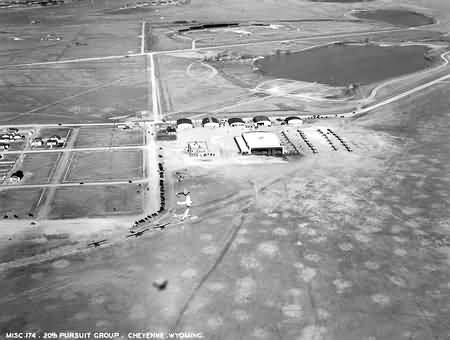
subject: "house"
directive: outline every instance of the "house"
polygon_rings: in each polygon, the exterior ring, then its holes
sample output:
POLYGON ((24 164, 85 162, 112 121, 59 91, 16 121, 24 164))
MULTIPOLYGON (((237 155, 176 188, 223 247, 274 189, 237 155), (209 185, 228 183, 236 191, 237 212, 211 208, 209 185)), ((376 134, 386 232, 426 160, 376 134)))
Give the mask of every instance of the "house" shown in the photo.
POLYGON ((291 117, 287 117, 284 121, 286 125, 294 126, 298 126, 303 124, 303 120, 300 117, 296 116, 289 116, 291 117))
POLYGON ((193 128, 193 123, 190 119, 186 118, 181 118, 176 121, 177 130, 178 129, 182 129, 193 128))
POLYGON ((6 134, 2 134, 0 137, 0 139, 7 140, 12 140, 14 136, 13 134, 8 133, 6 134))
POLYGON ((54 139, 47 139, 45 144, 47 145, 45 146, 51 147, 51 148, 55 146, 58 146, 59 142, 58 144, 58 140, 54 139))
POLYGON ((19 141, 20 140, 25 139, 25 136, 17 134, 15 134, 13 138, 15 141, 19 141))
POLYGON ((257 116, 253 117, 253 122, 258 126, 262 126, 269 127, 271 126, 271 122, 269 118, 267 116, 259 115, 261 116, 257 116))
POLYGON ((43 146, 44 142, 43 142, 42 138, 38 137, 36 139, 35 137, 31 143, 31 146, 34 147, 36 147, 43 146))
POLYGON ((233 117, 233 118, 228 119, 228 122, 229 126, 234 127, 244 127, 245 125, 245 123, 243 119, 237 117, 233 117))
POLYGON ((1 143, 0 146, 0 150, 5 150, 9 149, 9 144, 5 143, 1 143))
POLYGON ((9 128, 6 130, 10 133, 18 133, 19 131, 19 129, 17 128, 11 127, 13 128, 9 128))
POLYGON ((207 117, 202 120, 202 126, 205 127, 211 128, 215 128, 219 127, 219 120, 217 118, 213 117, 207 117))

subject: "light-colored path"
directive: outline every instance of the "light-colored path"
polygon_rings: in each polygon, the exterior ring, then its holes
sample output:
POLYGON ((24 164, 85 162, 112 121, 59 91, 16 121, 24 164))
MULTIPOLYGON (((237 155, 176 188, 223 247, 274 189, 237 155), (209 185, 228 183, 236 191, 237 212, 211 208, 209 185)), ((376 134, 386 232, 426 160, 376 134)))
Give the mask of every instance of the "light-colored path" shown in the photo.
POLYGON ((141 178, 143 179, 134 180, 130 183, 128 180, 106 181, 79 182, 59 183, 35 184, 19 184, 1 185, 0 190, 13 189, 22 189, 45 188, 69 187, 80 186, 99 186, 114 185, 131 184, 135 184, 144 183, 148 182, 148 178, 141 178))
POLYGON ((128 150, 136 150, 145 149, 149 147, 145 145, 131 145, 129 146, 116 146, 96 147, 92 147, 70 148, 62 148, 40 149, 33 149, 8 151, 2 151, 2 154, 17 154, 38 153, 51 153, 70 152, 74 152, 105 151, 128 150))
MULTIPOLYGON (((53 200, 56 190, 55 185, 60 183, 63 178, 70 161, 72 155, 70 152, 62 154, 62 155, 57 162, 55 170, 49 184, 53 184, 53 186, 45 187, 46 188, 42 194, 43 201, 39 208, 38 214, 38 218, 45 218, 50 210, 50 205, 53 200)), ((67 145, 68 149, 72 148, 77 138, 79 132, 79 128, 71 130, 71 131, 67 141, 67 145)))

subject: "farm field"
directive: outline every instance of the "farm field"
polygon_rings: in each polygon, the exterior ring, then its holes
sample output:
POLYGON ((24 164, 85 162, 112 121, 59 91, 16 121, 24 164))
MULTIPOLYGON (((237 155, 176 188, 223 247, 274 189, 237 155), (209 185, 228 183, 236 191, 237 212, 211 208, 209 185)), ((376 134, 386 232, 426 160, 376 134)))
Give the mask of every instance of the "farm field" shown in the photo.
POLYGON ((53 201, 52 201, 48 218, 53 219, 62 219, 86 217, 113 216, 116 215, 132 215, 139 214, 142 210, 142 206, 143 192, 137 193, 141 187, 135 183, 128 185, 94 186, 84 187, 82 186, 57 188, 53 201))
POLYGON ((143 174, 142 163, 142 159, 143 155, 141 150, 117 150, 115 151, 87 151, 73 152, 69 167, 63 180, 65 182, 94 181, 100 181, 104 182, 111 181, 126 180, 141 179, 143 174))

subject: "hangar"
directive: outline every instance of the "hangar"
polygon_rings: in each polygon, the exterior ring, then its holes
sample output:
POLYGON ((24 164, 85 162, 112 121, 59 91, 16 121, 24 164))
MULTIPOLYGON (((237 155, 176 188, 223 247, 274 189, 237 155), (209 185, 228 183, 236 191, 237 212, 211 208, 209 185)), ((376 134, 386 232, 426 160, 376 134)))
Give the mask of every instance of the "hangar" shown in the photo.
POLYGON ((193 128, 193 123, 190 119, 186 118, 181 118, 176 121, 177 130, 178 129, 180 129, 193 128))
POLYGON ((213 117, 207 117, 202 120, 202 126, 204 127, 215 128, 219 127, 219 120, 217 118, 213 117))
POLYGON ((242 139, 247 147, 250 154, 258 155, 277 156, 283 156, 284 150, 278 137, 274 133, 266 131, 252 131, 242 133, 242 139))
POLYGON ((295 126, 301 125, 303 124, 303 120, 300 117, 296 116, 289 116, 291 117, 287 117, 284 122, 286 123, 284 124, 295 126))
POLYGON ((236 117, 232 117, 234 118, 229 118, 228 121, 229 126, 234 127, 241 127, 245 126, 245 123, 243 119, 236 117))
POLYGON ((271 126, 271 122, 270 119, 266 116, 265 116, 259 115, 261 116, 257 116, 253 117, 253 122, 258 126, 265 126, 269 127, 271 126))

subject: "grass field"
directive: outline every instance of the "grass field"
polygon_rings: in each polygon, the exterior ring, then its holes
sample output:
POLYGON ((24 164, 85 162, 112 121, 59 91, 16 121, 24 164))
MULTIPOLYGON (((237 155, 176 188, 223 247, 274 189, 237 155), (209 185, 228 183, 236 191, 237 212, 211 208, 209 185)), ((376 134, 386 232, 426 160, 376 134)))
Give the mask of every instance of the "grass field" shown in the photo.
POLYGON ((74 218, 100 216, 112 216, 118 214, 139 214, 142 210, 142 204, 143 192, 137 193, 141 187, 132 183, 131 185, 101 186, 58 188, 51 206, 48 218, 52 219, 65 218, 74 218))
POLYGON ((35 205, 38 201, 41 194, 41 189, 37 188, 38 189, 16 189, 0 190, 0 217, 3 218, 3 215, 8 214, 11 218, 15 213, 21 218, 27 218, 28 213, 33 212, 35 205))
POLYGON ((24 178, 23 183, 28 184, 44 184, 49 182, 54 171, 58 160, 61 154, 57 152, 52 153, 34 153, 26 154, 22 164, 22 169, 24 172, 24 178))
POLYGON ((89 181, 110 181, 134 179, 142 178, 142 157, 143 155, 141 150, 115 150, 117 151, 81 152, 74 152, 67 172, 64 181, 68 182, 89 181))
POLYGON ((86 128, 88 127, 80 129, 77 139, 75 142, 75 147, 98 147, 121 146, 143 145, 144 141, 144 130, 137 128, 127 130, 123 130, 119 128, 100 127, 86 128))
POLYGON ((134 114, 147 108, 148 84, 146 77, 143 58, 133 58, 120 61, 101 61, 84 63, 38 66, 31 68, 16 68, 0 71, 2 78, 0 82, 0 88, 4 95, 0 100, 0 123, 7 124, 87 122, 109 121, 108 118, 119 115, 134 114))

